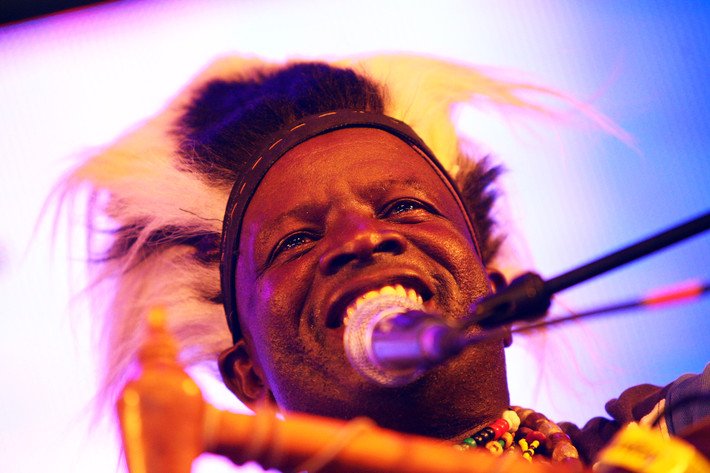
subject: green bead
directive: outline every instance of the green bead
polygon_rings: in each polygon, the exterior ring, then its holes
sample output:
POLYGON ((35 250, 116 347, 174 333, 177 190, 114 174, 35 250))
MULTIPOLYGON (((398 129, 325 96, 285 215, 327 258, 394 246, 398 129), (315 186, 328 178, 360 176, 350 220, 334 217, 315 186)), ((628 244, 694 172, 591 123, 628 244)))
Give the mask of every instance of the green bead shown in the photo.
POLYGON ((477 445, 476 441, 472 438, 467 438, 463 440, 463 444, 464 443, 473 447, 476 447, 477 445))

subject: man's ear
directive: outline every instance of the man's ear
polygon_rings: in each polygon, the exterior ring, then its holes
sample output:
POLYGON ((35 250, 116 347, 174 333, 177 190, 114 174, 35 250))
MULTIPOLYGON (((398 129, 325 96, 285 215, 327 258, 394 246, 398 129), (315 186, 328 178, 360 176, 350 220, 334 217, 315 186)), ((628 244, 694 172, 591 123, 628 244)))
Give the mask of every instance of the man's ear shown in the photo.
MULTIPOLYGON (((507 281, 504 275, 497 270, 491 268, 487 268, 488 277, 491 283, 492 288, 494 293, 496 293, 508 286, 507 281)), ((505 325, 505 334, 503 337, 503 342, 505 347, 508 347, 512 345, 512 333, 509 325, 505 325)))
POLYGON ((221 375, 227 387, 245 404, 250 408, 259 403, 273 399, 271 394, 264 381, 264 376, 262 370, 257 365, 250 354, 245 340, 241 339, 230 348, 227 349, 220 354, 218 362, 221 375))
POLYGON ((503 289, 508 285, 507 281, 505 277, 502 273, 495 269, 490 268, 486 268, 487 274, 492 287, 494 293, 496 293, 503 289))

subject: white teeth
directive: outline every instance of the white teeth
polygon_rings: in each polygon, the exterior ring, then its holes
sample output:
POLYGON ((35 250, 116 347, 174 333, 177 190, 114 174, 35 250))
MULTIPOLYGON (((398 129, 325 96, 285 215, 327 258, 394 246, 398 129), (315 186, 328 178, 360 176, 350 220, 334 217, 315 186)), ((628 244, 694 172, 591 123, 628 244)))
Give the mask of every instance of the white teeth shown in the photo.
POLYGON ((343 325, 347 326, 350 318, 361 305, 366 301, 380 295, 397 295, 411 299, 421 305, 423 304, 423 298, 416 290, 409 288, 404 288, 400 283, 393 286, 388 285, 376 290, 371 290, 360 296, 348 305, 345 316, 343 320, 343 325))
POLYGON ((346 311, 346 315, 343 320, 343 325, 347 327, 350 317, 355 313, 356 309, 356 308, 351 305, 347 307, 346 311))
POLYGON ((411 299, 416 300, 420 305, 424 303, 423 302, 422 296, 417 293, 413 289, 409 289, 406 296, 410 298, 411 299))

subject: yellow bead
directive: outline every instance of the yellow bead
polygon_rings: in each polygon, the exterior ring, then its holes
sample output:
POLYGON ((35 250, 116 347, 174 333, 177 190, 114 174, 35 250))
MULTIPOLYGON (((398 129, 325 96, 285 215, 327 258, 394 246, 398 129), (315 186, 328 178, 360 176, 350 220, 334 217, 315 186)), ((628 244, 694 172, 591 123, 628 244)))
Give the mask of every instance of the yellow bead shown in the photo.
POLYGON ((503 452, 503 448, 499 442, 497 441, 491 441, 487 443, 485 447, 493 454, 497 456, 501 455, 503 452))
POLYGON ((505 441, 505 448, 509 448, 513 443, 514 439, 513 435, 509 432, 505 432, 501 437, 501 439, 505 441))

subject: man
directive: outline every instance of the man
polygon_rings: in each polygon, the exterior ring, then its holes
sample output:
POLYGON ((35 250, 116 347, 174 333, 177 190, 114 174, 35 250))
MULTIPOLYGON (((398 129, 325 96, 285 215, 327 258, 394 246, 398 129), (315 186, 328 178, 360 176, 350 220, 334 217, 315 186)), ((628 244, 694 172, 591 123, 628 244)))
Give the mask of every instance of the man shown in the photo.
MULTIPOLYGON (((217 63, 199 78, 162 114, 80 167, 69 181, 73 187, 88 180, 97 192, 109 195, 92 201, 116 223, 108 250, 98 260, 101 269, 97 282, 116 282, 115 295, 107 315, 108 351, 107 392, 121 384, 140 335, 134 328, 149 307, 163 304, 172 318, 169 322, 191 360, 217 358, 226 385, 250 407, 268 401, 282 409, 347 419, 365 415, 387 428, 482 446, 481 430, 495 424, 512 433, 528 416, 532 427, 565 446, 548 452, 555 460, 578 455, 559 428, 540 415, 510 414, 502 340, 496 339, 476 346, 404 387, 378 387, 356 374, 345 357, 342 339, 351 312, 365 299, 389 292, 398 293, 431 312, 452 319, 465 315, 471 305, 493 291, 489 279, 501 241, 489 213, 495 197, 491 185, 498 172, 482 156, 466 156, 448 116, 452 105, 475 95, 526 110, 546 111, 518 96, 528 85, 494 80, 473 69, 428 59, 383 57, 363 60, 346 67, 313 62, 276 66, 231 58, 217 63), (457 170, 455 181, 444 169, 457 170)), ((582 453, 589 460, 619 424, 603 424, 604 433, 573 431, 588 446, 582 453)), ((632 415, 646 415, 666 393, 653 390, 642 394, 649 407, 632 415)), ((560 95, 537 87, 540 94, 560 95)), ((634 395, 630 409, 639 403, 634 395)))
POLYGON ((367 415, 388 428, 444 438, 455 438, 498 418, 508 405, 502 342, 482 344, 467 352, 465 357, 442 367, 402 390, 375 386, 352 370, 343 350, 343 332, 347 311, 368 293, 399 286, 415 300, 420 296, 427 310, 451 317, 462 316, 470 305, 491 290, 461 208, 435 171, 415 149, 387 132, 371 128, 345 128, 314 137, 295 147, 275 163, 261 182, 243 218, 236 284, 239 321, 244 336, 222 356, 220 367, 228 385, 247 405, 271 397, 284 409, 344 418, 367 415), (284 194, 284 188, 301 190, 284 194))

